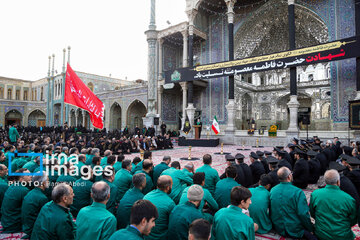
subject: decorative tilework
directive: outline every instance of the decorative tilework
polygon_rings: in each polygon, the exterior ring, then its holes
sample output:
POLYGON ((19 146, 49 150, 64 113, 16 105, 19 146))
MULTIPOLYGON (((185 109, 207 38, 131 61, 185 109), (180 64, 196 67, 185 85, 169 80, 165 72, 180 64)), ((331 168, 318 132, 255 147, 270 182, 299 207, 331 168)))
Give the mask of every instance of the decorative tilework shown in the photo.
POLYGON ((172 94, 168 93, 163 93, 162 104, 162 119, 167 122, 170 122, 177 123, 177 111, 176 96, 172 94))
POLYGON ((24 107, 22 106, 5 106, 5 114, 12 110, 16 110, 19 111, 23 116, 24 114, 24 107))

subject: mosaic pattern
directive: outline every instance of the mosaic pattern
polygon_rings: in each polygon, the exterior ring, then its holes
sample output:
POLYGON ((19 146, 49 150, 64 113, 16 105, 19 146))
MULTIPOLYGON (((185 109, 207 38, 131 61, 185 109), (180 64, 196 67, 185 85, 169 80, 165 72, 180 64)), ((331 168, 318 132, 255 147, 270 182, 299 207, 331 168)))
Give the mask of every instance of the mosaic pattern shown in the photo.
POLYGON ((10 111, 12 110, 16 110, 19 111, 23 116, 24 114, 24 107, 22 106, 5 106, 5 114, 10 111))
POLYGON ((169 71, 167 70, 175 69, 177 65, 176 60, 176 48, 174 48, 167 44, 164 44, 163 47, 163 67, 164 71, 169 71))
POLYGON ((162 119, 170 123, 176 123, 177 121, 177 112, 178 112, 177 108, 176 99, 177 99, 175 95, 168 93, 163 93, 162 104, 162 119))

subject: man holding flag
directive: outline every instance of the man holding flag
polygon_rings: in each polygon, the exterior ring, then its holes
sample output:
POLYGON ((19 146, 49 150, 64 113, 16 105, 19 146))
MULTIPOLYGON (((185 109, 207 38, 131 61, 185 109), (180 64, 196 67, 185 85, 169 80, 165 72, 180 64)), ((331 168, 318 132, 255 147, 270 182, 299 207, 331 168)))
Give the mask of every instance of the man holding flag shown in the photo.
POLYGON ((216 117, 215 115, 212 125, 212 129, 216 135, 220 133, 220 128, 216 117))
POLYGON ((72 69, 68 62, 67 66, 65 87, 65 91, 64 102, 77 107, 85 110, 89 112, 90 118, 92 123, 95 128, 102 129, 104 128, 104 121, 103 123, 104 115, 104 105, 101 101, 82 81, 76 74, 72 69))

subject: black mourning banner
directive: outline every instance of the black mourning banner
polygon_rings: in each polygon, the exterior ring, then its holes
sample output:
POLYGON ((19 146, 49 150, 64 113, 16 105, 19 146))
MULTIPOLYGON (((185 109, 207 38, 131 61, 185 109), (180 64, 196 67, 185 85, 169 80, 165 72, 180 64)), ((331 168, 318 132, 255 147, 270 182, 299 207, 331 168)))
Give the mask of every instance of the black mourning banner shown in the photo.
POLYGON ((223 77, 240 74, 271 70, 307 65, 352 58, 360 56, 360 36, 353 37, 332 42, 304 48, 261 56, 242 59, 238 60, 221 62, 212 64, 208 64, 194 67, 182 68, 165 72, 165 83, 172 83, 188 81, 201 80, 223 77))
POLYGON ((352 101, 349 101, 349 128, 352 129, 360 129, 360 100, 356 100, 352 101))

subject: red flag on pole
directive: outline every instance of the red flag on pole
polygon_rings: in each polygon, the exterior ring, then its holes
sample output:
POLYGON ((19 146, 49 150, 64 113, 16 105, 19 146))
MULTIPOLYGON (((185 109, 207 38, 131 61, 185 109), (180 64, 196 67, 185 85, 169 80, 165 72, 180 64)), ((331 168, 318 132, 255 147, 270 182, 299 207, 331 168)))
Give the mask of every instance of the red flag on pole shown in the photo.
POLYGON ((104 105, 101 101, 82 81, 76 74, 72 69, 68 63, 67 65, 66 77, 65 86, 65 91, 64 102, 75 106, 85 110, 89 112, 91 121, 95 128, 103 129, 104 125, 103 121, 104 115, 104 105))

